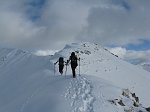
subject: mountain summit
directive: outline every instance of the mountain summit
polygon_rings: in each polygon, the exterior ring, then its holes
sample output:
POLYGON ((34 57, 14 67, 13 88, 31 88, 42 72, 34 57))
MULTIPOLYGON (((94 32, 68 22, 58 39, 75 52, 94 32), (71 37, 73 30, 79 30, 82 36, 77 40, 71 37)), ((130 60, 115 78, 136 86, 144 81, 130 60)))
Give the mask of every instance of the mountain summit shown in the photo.
POLYGON ((89 43, 75 43, 66 45, 63 49, 56 53, 52 56, 37 56, 31 53, 16 49, 0 49, 0 100, 0 112, 65 112, 117 112, 130 112, 128 111, 137 112, 148 112, 148 111, 150 104, 149 90, 150 84, 149 82, 150 78, 149 72, 144 71, 143 69, 128 63, 120 59, 115 55, 109 52, 108 50, 97 44, 89 43), (62 77, 58 72, 58 68, 56 65, 54 68, 54 62, 56 62, 59 57, 64 57, 65 61, 69 58, 70 54, 74 51, 80 58, 80 62, 76 70, 77 78, 73 79, 71 71, 70 66, 64 67, 64 72, 67 67, 66 78, 64 73, 62 77), (80 67, 80 76, 78 76, 80 67), (55 68, 56 72, 54 75, 54 69, 55 68))

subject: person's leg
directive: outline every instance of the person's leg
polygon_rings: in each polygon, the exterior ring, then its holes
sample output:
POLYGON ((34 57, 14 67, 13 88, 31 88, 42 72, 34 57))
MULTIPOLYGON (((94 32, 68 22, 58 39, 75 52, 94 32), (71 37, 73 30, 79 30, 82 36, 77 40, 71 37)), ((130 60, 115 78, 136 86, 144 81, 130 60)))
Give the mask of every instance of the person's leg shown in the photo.
POLYGON ((62 76, 63 72, 63 67, 65 67, 61 65, 60 67, 59 65, 59 71, 61 74, 62 76))
POLYGON ((74 66, 71 66, 72 70, 73 78, 75 78, 76 77, 75 68, 74 66))
POLYGON ((75 73, 75 69, 73 69, 73 78, 75 78, 76 77, 75 73))

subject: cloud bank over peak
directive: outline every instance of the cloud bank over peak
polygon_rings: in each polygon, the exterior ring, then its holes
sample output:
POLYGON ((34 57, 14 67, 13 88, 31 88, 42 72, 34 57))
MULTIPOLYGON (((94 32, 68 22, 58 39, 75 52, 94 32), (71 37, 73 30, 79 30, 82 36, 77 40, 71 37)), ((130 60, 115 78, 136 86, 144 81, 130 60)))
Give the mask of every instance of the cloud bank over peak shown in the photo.
POLYGON ((134 64, 139 64, 146 63, 150 62, 150 50, 140 51, 128 50, 125 48, 119 47, 116 47, 112 48, 108 48, 110 52, 111 52, 116 55, 117 55, 121 58, 134 64))
POLYGON ((94 7, 90 9, 89 14, 87 19, 88 23, 87 27, 83 30, 79 36, 80 37, 86 38, 90 40, 94 40, 100 41, 102 44, 107 45, 111 45, 109 44, 116 45, 120 45, 135 44, 139 44, 142 42, 141 39, 146 40, 150 40, 150 33, 149 29, 150 25, 149 18, 150 20, 150 16, 148 16, 148 12, 146 12, 150 9, 146 3, 150 4, 150 2, 146 1, 145 2, 137 0, 138 1, 129 1, 120 3, 104 5, 105 6, 100 6, 94 7))

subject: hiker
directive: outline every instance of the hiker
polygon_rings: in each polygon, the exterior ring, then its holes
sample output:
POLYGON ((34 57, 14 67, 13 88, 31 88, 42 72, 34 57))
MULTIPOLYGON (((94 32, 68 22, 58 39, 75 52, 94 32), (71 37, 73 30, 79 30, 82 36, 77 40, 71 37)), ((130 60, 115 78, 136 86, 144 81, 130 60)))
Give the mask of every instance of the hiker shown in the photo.
POLYGON ((64 63, 67 63, 65 62, 63 57, 61 57, 58 59, 59 60, 54 63, 55 66, 58 63, 59 66, 59 71, 61 75, 63 74, 64 63), (58 62, 59 62, 59 63, 58 62))
POLYGON ((75 52, 72 52, 70 58, 69 56, 69 60, 67 60, 67 65, 71 60, 71 66, 73 77, 74 79, 76 76, 75 70, 78 65, 77 60, 80 60, 80 58, 78 58, 75 54, 75 52))

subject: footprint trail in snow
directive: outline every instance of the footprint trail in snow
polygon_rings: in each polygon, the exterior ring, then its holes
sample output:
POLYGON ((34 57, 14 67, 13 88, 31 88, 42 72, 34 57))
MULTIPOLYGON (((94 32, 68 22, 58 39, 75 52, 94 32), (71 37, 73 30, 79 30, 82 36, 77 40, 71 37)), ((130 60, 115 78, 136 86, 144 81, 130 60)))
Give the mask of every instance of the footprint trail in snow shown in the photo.
POLYGON ((73 108, 72 112, 94 112, 93 108, 94 98, 92 94, 92 86, 89 81, 85 78, 81 76, 79 77, 78 77, 74 79, 73 78, 70 82, 69 88, 67 90, 67 94, 66 92, 65 97, 71 99, 72 103, 71 101, 71 107, 73 108))

